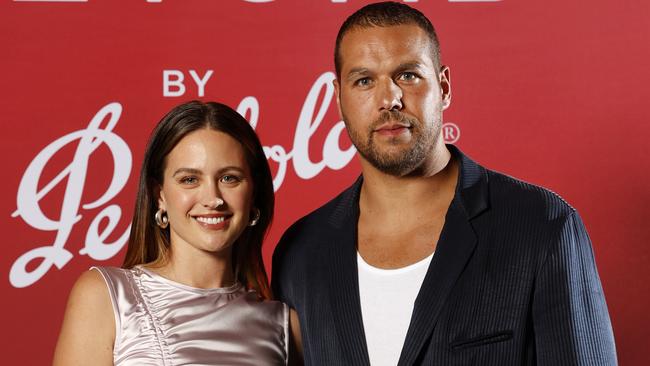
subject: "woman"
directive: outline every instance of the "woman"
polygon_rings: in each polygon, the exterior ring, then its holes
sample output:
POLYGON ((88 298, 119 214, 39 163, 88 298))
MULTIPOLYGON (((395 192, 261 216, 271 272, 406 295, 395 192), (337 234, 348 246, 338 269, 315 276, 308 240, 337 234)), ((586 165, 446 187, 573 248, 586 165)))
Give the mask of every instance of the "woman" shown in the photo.
MULTIPOLYGON (((190 364, 213 365, 283 365, 289 361, 290 343, 299 342, 297 316, 281 303, 272 301, 261 253, 262 242, 273 216, 274 197, 271 174, 258 138, 246 120, 233 110, 222 104, 193 101, 176 107, 164 117, 155 129, 145 152, 127 254, 122 268, 95 267, 81 276, 72 290, 54 359, 54 365, 171 365, 190 364), (289 327, 295 336, 289 337, 289 327)), ((292 357, 292 363, 300 363, 299 357, 292 357)))

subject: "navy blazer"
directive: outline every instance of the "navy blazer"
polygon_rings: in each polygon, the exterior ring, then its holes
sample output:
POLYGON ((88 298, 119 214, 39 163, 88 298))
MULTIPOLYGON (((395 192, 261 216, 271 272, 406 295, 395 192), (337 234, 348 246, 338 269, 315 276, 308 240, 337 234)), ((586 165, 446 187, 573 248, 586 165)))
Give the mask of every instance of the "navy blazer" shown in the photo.
MULTIPOLYGON (((615 365, 617 361, 612 329, 589 238, 577 212, 557 195, 547 190, 483 168, 452 146, 448 146, 459 165, 459 180, 431 263, 415 302, 410 324, 398 365, 615 365)), ((363 181, 360 177, 351 187, 323 206, 295 223, 284 234, 274 253, 272 283, 276 297, 296 309, 299 315, 306 365, 369 365, 359 297, 356 249, 359 192, 363 181)))

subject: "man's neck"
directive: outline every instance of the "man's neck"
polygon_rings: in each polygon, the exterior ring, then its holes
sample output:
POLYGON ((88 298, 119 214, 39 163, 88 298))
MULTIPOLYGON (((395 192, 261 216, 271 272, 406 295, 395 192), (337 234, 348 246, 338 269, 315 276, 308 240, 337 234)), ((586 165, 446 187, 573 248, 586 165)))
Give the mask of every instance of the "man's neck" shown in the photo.
POLYGON ((362 160, 362 167, 364 180, 361 192, 360 207, 368 213, 377 212, 396 212, 421 208, 433 206, 438 206, 437 202, 446 206, 453 194, 458 176, 458 168, 446 146, 442 144, 440 151, 435 151, 425 164, 414 173, 404 176, 396 176, 384 173, 371 166, 368 162, 362 160))
POLYGON ((374 170, 364 169, 364 179, 359 202, 360 211, 358 224, 357 249, 366 262, 375 267, 389 269, 400 268, 418 262, 435 251, 444 224, 447 211, 454 196, 458 175, 458 164, 444 147, 446 154, 437 154, 443 158, 437 160, 437 165, 428 165, 428 174, 414 174, 404 177, 391 176, 374 170))

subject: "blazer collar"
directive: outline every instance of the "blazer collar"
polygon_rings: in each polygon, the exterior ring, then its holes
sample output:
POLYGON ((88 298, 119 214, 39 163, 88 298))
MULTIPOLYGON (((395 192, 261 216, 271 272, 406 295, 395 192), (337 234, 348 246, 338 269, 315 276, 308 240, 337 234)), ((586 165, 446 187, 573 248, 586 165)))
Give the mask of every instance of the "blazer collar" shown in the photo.
MULTIPOLYGON (((459 149, 452 145, 446 145, 459 165, 459 175, 456 192, 445 218, 445 223, 437 244, 437 248, 416 300, 409 328, 400 358, 399 365, 410 365, 416 362, 423 346, 435 327, 441 311, 453 287, 474 250, 477 241, 470 220, 489 208, 488 191, 488 177, 485 169, 463 154, 459 149)), ((369 365, 369 361, 360 305, 356 248, 357 228, 359 213, 359 197, 364 178, 359 177, 353 185, 341 194, 339 201, 329 218, 328 244, 329 257, 332 261, 329 281, 332 310, 340 345, 349 365, 369 365)))
MULTIPOLYGON (((459 165, 459 176, 454 200, 458 200, 467 219, 470 220, 489 208, 488 176, 486 169, 478 164, 466 155, 456 146, 448 144, 446 146, 459 165)), ((361 188, 363 181, 363 176, 359 176, 352 186, 342 193, 339 201, 329 219, 329 223, 336 228, 340 228, 348 224, 351 219, 355 221, 355 226, 359 215, 359 210, 358 205, 361 188)))
POLYGON ((448 149, 459 164, 459 177, 456 189, 454 200, 459 200, 462 207, 468 220, 472 219, 484 211, 489 208, 489 194, 488 177, 486 169, 481 166, 464 154, 455 145, 446 145, 448 149))

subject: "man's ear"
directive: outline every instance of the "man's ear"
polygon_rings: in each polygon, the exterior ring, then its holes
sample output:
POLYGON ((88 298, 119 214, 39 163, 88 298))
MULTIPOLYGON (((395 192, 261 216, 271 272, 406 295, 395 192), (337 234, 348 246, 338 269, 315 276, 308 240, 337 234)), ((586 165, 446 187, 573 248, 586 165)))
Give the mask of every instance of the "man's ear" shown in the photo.
POLYGON ((340 94, 341 92, 340 87, 340 83, 338 77, 333 80, 333 84, 335 91, 335 96, 338 110, 340 118, 343 119, 343 115, 341 111, 341 107, 340 94))
POLYGON ((448 66, 443 65, 440 70, 439 76, 439 80, 442 93, 442 109, 445 110, 450 106, 451 102, 451 87, 450 74, 450 70, 448 66))

